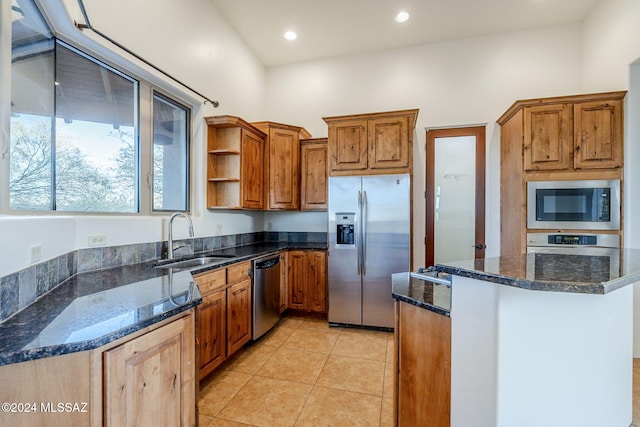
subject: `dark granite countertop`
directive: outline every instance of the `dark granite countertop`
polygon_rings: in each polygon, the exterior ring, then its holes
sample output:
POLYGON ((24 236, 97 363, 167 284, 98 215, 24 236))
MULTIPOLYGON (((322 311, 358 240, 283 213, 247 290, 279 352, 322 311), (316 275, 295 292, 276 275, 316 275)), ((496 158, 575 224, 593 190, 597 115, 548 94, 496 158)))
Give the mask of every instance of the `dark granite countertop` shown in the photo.
POLYGON ((392 274, 392 295, 394 299, 414 305, 434 312, 446 316, 450 316, 451 304, 451 287, 450 283, 434 283, 433 281, 423 280, 417 277, 413 277, 410 272, 392 274))
POLYGON ((590 294, 604 294, 634 283, 640 280, 640 249, 627 249, 575 248, 562 253, 539 251, 516 256, 509 256, 454 262, 436 265, 435 270, 441 272, 529 290, 590 294))
MULTIPOLYGON (((640 281, 640 249, 606 249, 583 248, 554 252, 533 252, 516 256, 507 256, 437 264, 432 270, 439 274, 459 276, 535 291, 559 292, 589 294, 605 294, 634 283, 640 281)), ((413 277, 408 273, 392 274, 392 295, 397 300, 409 303, 443 315, 450 316, 451 304, 451 286, 455 287, 455 283, 449 285, 422 280, 413 277)))
POLYGON ((326 244, 315 243, 267 242, 216 250, 199 254, 195 256, 224 256, 228 259, 216 263, 183 270, 156 268, 157 261, 78 274, 70 278, 21 311, 0 324, 0 366, 52 356, 95 349, 148 326, 166 319, 200 304, 202 300, 198 287, 193 284, 192 275, 286 249, 326 249, 326 244))

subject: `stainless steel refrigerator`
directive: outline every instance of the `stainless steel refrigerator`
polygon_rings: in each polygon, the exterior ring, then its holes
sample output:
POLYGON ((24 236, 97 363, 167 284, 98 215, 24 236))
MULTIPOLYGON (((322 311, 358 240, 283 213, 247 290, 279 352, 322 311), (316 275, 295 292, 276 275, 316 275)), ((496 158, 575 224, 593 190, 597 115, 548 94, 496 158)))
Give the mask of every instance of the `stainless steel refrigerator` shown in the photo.
POLYGON ((393 300, 391 294, 391 274, 410 270, 410 175, 390 175, 329 177, 328 238, 328 272, 329 304, 328 319, 331 324, 357 325, 390 328, 394 326, 393 300))

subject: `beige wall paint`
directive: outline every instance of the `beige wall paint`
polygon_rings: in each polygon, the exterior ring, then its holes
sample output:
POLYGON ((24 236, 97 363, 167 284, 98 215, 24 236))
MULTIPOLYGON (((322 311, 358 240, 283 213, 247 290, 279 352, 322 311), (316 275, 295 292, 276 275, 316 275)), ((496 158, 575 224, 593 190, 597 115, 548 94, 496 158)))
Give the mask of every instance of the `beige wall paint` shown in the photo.
POLYGON ((425 205, 424 201, 426 156, 425 149, 425 128, 487 123, 487 195, 486 214, 487 256, 499 255, 499 129, 494 121, 517 99, 581 93, 581 28, 578 24, 414 47, 372 54, 352 56, 267 69, 267 99, 270 118, 303 125, 315 136, 326 136, 326 126, 321 118, 325 116, 414 108, 419 109, 414 141, 414 267, 424 265, 425 205))

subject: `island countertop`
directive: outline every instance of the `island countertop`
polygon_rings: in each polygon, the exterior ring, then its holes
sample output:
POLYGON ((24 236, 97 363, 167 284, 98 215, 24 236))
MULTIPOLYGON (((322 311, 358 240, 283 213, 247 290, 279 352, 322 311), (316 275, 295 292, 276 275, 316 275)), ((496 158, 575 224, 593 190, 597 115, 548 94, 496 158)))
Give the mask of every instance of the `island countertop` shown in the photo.
MULTIPOLYGON (((430 274, 444 276, 458 276, 476 279, 497 284, 535 291, 589 294, 606 294, 623 287, 640 281, 640 249, 612 249, 598 253, 586 248, 576 250, 569 253, 535 252, 514 256, 507 256, 436 264, 426 276, 430 274)), ((451 309, 451 283, 435 283, 426 279, 411 277, 411 273, 397 273, 392 276, 392 295, 397 300, 409 303, 449 317, 451 309)))
POLYGON ((0 324, 0 366, 97 348, 196 306, 201 303, 202 298, 198 288, 193 282, 192 275, 286 249, 326 249, 326 244, 312 243, 266 242, 215 250, 194 256, 223 256, 227 258, 217 263, 177 271, 164 268, 155 268, 157 261, 88 272, 74 275, 24 309, 0 324))
POLYGON ((588 248, 582 249, 577 248, 570 253, 536 252, 513 256, 509 256, 443 263, 435 266, 436 271, 529 290, 556 292, 592 294, 605 294, 634 283, 640 280, 640 249, 612 249, 605 252, 596 253, 588 248))

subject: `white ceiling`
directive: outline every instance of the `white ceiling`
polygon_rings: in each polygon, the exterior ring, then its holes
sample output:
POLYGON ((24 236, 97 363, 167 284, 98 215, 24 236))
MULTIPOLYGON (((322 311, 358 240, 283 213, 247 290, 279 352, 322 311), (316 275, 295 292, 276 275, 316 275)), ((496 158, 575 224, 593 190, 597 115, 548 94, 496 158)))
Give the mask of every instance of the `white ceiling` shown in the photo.
POLYGON ((600 0, 210 0, 253 51, 266 67, 319 59, 471 37, 562 24, 582 22, 600 0), (408 22, 401 24, 394 22, 395 13, 405 9, 411 16, 408 22), (292 42, 285 40, 282 35, 288 30, 297 31, 298 39, 292 42))

